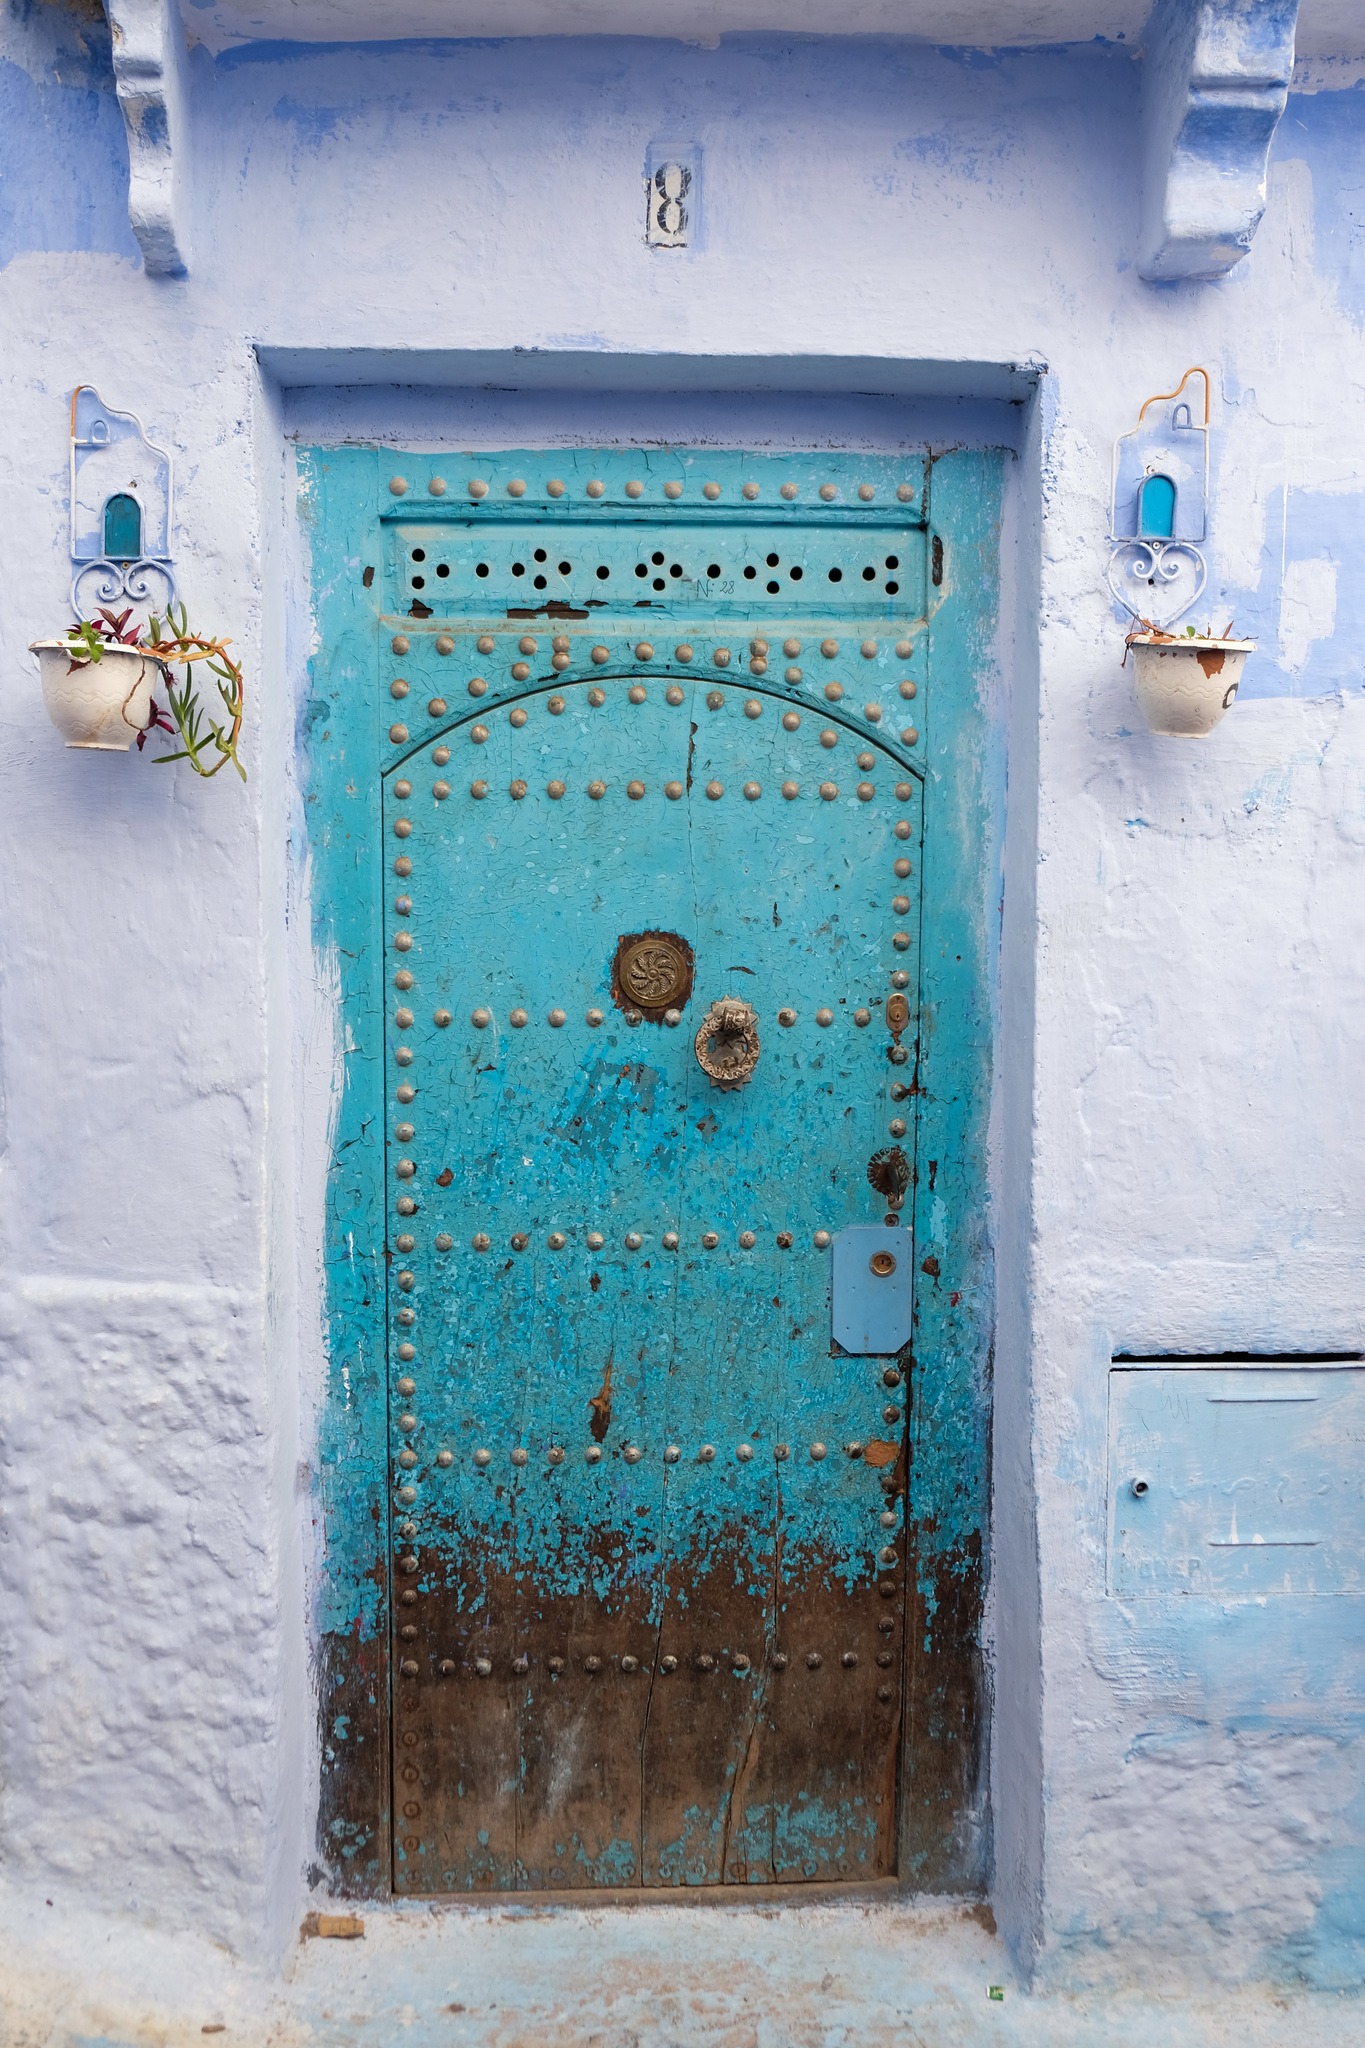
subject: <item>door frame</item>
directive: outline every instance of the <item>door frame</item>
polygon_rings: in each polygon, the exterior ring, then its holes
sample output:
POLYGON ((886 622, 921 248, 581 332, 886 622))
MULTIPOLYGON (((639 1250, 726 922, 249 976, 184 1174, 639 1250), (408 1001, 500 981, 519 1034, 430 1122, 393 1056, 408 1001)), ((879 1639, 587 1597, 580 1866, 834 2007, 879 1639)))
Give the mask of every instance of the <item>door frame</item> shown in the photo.
MULTIPOLYGON (((925 459, 924 513, 933 561, 926 633, 925 767, 915 1232, 917 1275, 907 1531, 909 1546, 898 1866, 900 1887, 918 1892, 979 1894, 990 1872, 986 1780, 989 1704, 981 1636, 986 1586, 995 1282, 986 1161, 996 1032, 996 952, 1004 821, 1004 733, 992 711, 1001 590, 1000 543, 1006 452, 988 448, 925 459), (934 674, 970 676, 973 686, 937 691, 934 674)), ((300 518, 311 543, 314 649, 298 728, 317 984, 337 991, 340 1086, 328 1159, 324 1292, 326 1378, 317 1447, 320 1546, 312 1612, 321 1756, 316 1858, 334 1892, 359 1898, 391 1895, 389 1672, 389 1450, 384 1247, 384 948, 381 894, 346 882, 381 857, 379 732, 380 652, 405 621, 381 610, 387 578, 379 514, 393 509, 390 476, 431 459, 356 447, 299 450, 300 518)), ((774 458, 670 450, 672 464, 723 478, 774 458)), ((785 457, 853 478, 886 467, 886 456, 785 457)), ((556 450, 556 466, 619 467, 627 451, 556 450)))

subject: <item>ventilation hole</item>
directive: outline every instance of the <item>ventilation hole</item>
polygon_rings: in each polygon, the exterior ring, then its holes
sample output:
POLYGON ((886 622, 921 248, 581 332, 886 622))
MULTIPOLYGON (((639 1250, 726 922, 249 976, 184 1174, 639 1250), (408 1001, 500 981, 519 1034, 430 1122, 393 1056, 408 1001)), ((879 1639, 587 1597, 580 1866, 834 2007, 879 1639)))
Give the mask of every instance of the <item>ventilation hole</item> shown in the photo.
POLYGON ((600 580, 605 580, 609 577, 610 573, 609 567, 605 565, 599 565, 596 571, 597 578, 600 580))
POLYGON ((862 574, 863 580, 867 581, 871 581, 875 580, 876 570, 870 566, 863 569, 862 574))
POLYGON ((512 573, 514 577, 519 577, 525 574, 525 565, 519 562, 512 563, 512 573))
POLYGON ((828 572, 828 579, 832 582, 837 583, 842 580, 842 569, 835 567, 828 572))
POLYGON ((780 589, 780 583, 776 580, 770 580, 766 586, 768 594, 777 594, 780 589))
POLYGON ((800 581, 803 575, 803 569, 799 566, 794 566, 789 569, 789 579, 793 581, 800 581))
POLYGON ((766 563, 768 567, 773 568, 779 566, 779 556, 774 553, 770 553, 766 558, 766 563))
POLYGON ((757 575, 756 569, 752 566, 746 566, 743 572, 745 579, 750 580, 754 580, 757 575))
POLYGON ((547 579, 542 575, 537 575, 533 580, 533 587, 538 590, 544 590, 547 586, 547 579))
POLYGON ((666 580, 662 577, 655 577, 652 582, 652 587, 657 591, 663 591, 666 587, 666 580))
POLYGON ((489 566, 485 563, 479 563, 476 567, 476 574, 481 578, 486 578, 489 573, 489 566))
POLYGON ((572 565, 567 561, 561 561, 558 566, 558 571, 561 576, 568 576, 571 572, 572 565))
POLYGON ((426 558, 425 549, 413 548, 411 559, 415 562, 424 562, 426 558))
POLYGON ((896 570, 899 566, 898 556, 891 556, 886 558, 885 563, 885 567, 890 570, 896 570))
POLYGON ((451 574, 449 565, 445 563, 441 563, 437 567, 436 573, 439 578, 447 578, 451 574))
POLYGON ((670 575, 674 578, 681 578, 684 573, 682 565, 676 563, 670 566, 670 575))
POLYGON ((721 574, 721 567, 717 564, 713 563, 708 566, 707 573, 708 578, 718 578, 721 574))
POLYGON ((642 563, 636 565, 635 572, 637 578, 643 579, 648 576, 648 565, 642 563))
POLYGON ((893 580, 888 580, 885 586, 886 593, 893 596, 899 593, 899 585, 897 581, 893 580))
POLYGON ((534 553, 534 560, 539 563, 545 562, 547 558, 546 550, 538 549, 534 553))
POLYGON ((413 589, 422 589, 425 585, 425 580, 423 576, 416 575, 411 578, 411 584, 413 589))
POLYGON ((650 558, 654 566, 659 566, 663 564, 665 558, 662 552, 655 551, 650 558))

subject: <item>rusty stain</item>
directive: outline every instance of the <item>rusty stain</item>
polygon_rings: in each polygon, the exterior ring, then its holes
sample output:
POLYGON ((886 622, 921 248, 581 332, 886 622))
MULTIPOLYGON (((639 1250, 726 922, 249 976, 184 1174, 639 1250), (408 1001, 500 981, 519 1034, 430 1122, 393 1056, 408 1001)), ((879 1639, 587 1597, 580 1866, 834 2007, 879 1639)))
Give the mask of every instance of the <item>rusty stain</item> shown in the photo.
POLYGON ((922 1261, 922 1271, 936 1280, 940 1277, 940 1265, 938 1260, 934 1255, 929 1255, 922 1261))
POLYGON ((562 600, 551 600, 541 607, 507 607, 504 615, 510 619, 533 619, 539 617, 564 618, 588 618, 590 608, 600 608, 602 600, 589 600, 589 607, 576 607, 562 600))
POLYGON ((414 599, 409 610, 409 616, 421 619, 432 616, 432 609, 417 599, 414 599))
POLYGON ((867 1166, 867 1180, 874 1190, 883 1196, 892 1207, 899 1206, 912 1181, 908 1157, 899 1145, 877 1151, 872 1157, 867 1166))
POLYGON ((864 1461, 875 1468, 880 1469, 894 1463, 899 1454, 899 1445, 895 1442, 873 1439, 866 1444, 862 1453, 864 1461))
POLYGON ((436 1177, 436 1185, 443 1188, 450 1186, 454 1178, 453 1170, 447 1167, 436 1177))
POLYGON ((1211 678, 1218 674, 1225 665, 1226 657, 1225 650, 1199 650, 1196 656, 1198 664, 1206 677, 1211 678))
POLYGON ((375 574, 374 566, 370 565, 364 569, 362 577, 363 588, 370 589, 373 585, 375 574))
POLYGON ((605 1439, 610 1428, 611 1416, 613 1358, 609 1356, 605 1369, 603 1381, 598 1393, 589 1400, 591 1414, 590 1433, 599 1444, 605 1439))

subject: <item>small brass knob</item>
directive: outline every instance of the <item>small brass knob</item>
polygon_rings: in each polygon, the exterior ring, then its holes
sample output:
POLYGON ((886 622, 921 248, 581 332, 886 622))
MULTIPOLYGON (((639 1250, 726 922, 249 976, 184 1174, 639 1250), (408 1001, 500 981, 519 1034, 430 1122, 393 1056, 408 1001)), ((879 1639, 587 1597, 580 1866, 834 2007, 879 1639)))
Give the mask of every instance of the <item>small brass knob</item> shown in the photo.
POLYGON ((888 1251, 882 1250, 874 1253, 869 1262, 871 1272, 880 1277, 888 1276, 896 1271, 896 1257, 888 1251))

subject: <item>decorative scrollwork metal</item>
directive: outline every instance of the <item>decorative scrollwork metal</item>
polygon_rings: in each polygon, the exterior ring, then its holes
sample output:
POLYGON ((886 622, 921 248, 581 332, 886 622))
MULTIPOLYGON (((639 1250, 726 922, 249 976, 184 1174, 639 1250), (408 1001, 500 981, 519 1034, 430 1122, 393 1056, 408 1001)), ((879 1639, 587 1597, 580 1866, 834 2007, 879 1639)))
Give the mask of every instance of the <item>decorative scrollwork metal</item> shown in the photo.
POLYGON ((1135 618, 1160 628, 1168 627, 1198 600, 1208 576, 1201 545, 1207 537, 1210 379, 1203 366, 1193 366, 1173 391, 1157 393, 1144 402, 1134 428, 1116 440, 1113 459, 1108 584, 1113 596, 1135 618))
POLYGON ((125 602, 163 617, 174 599, 175 589, 174 579, 167 564, 151 560, 123 563, 98 558, 78 569, 72 584, 72 602, 78 618, 89 618, 97 609, 125 602))
POLYGON ((1171 625, 1194 604, 1204 589, 1207 572, 1202 552, 1191 543, 1145 537, 1121 542, 1112 547, 1108 573, 1109 588, 1122 606, 1134 616, 1161 628, 1171 625))
POLYGON ((757 1065, 760 1049, 757 1014, 747 1002, 735 997, 724 997, 712 1003, 695 1037, 694 1046, 697 1061, 714 1086, 727 1091, 740 1089, 751 1079, 757 1065))
POLYGON ((102 608, 123 604, 164 617, 176 593, 171 559, 172 477, 170 456, 148 440, 138 416, 107 406, 93 386, 81 385, 73 391, 70 414, 70 503, 73 610, 80 620, 102 608))

